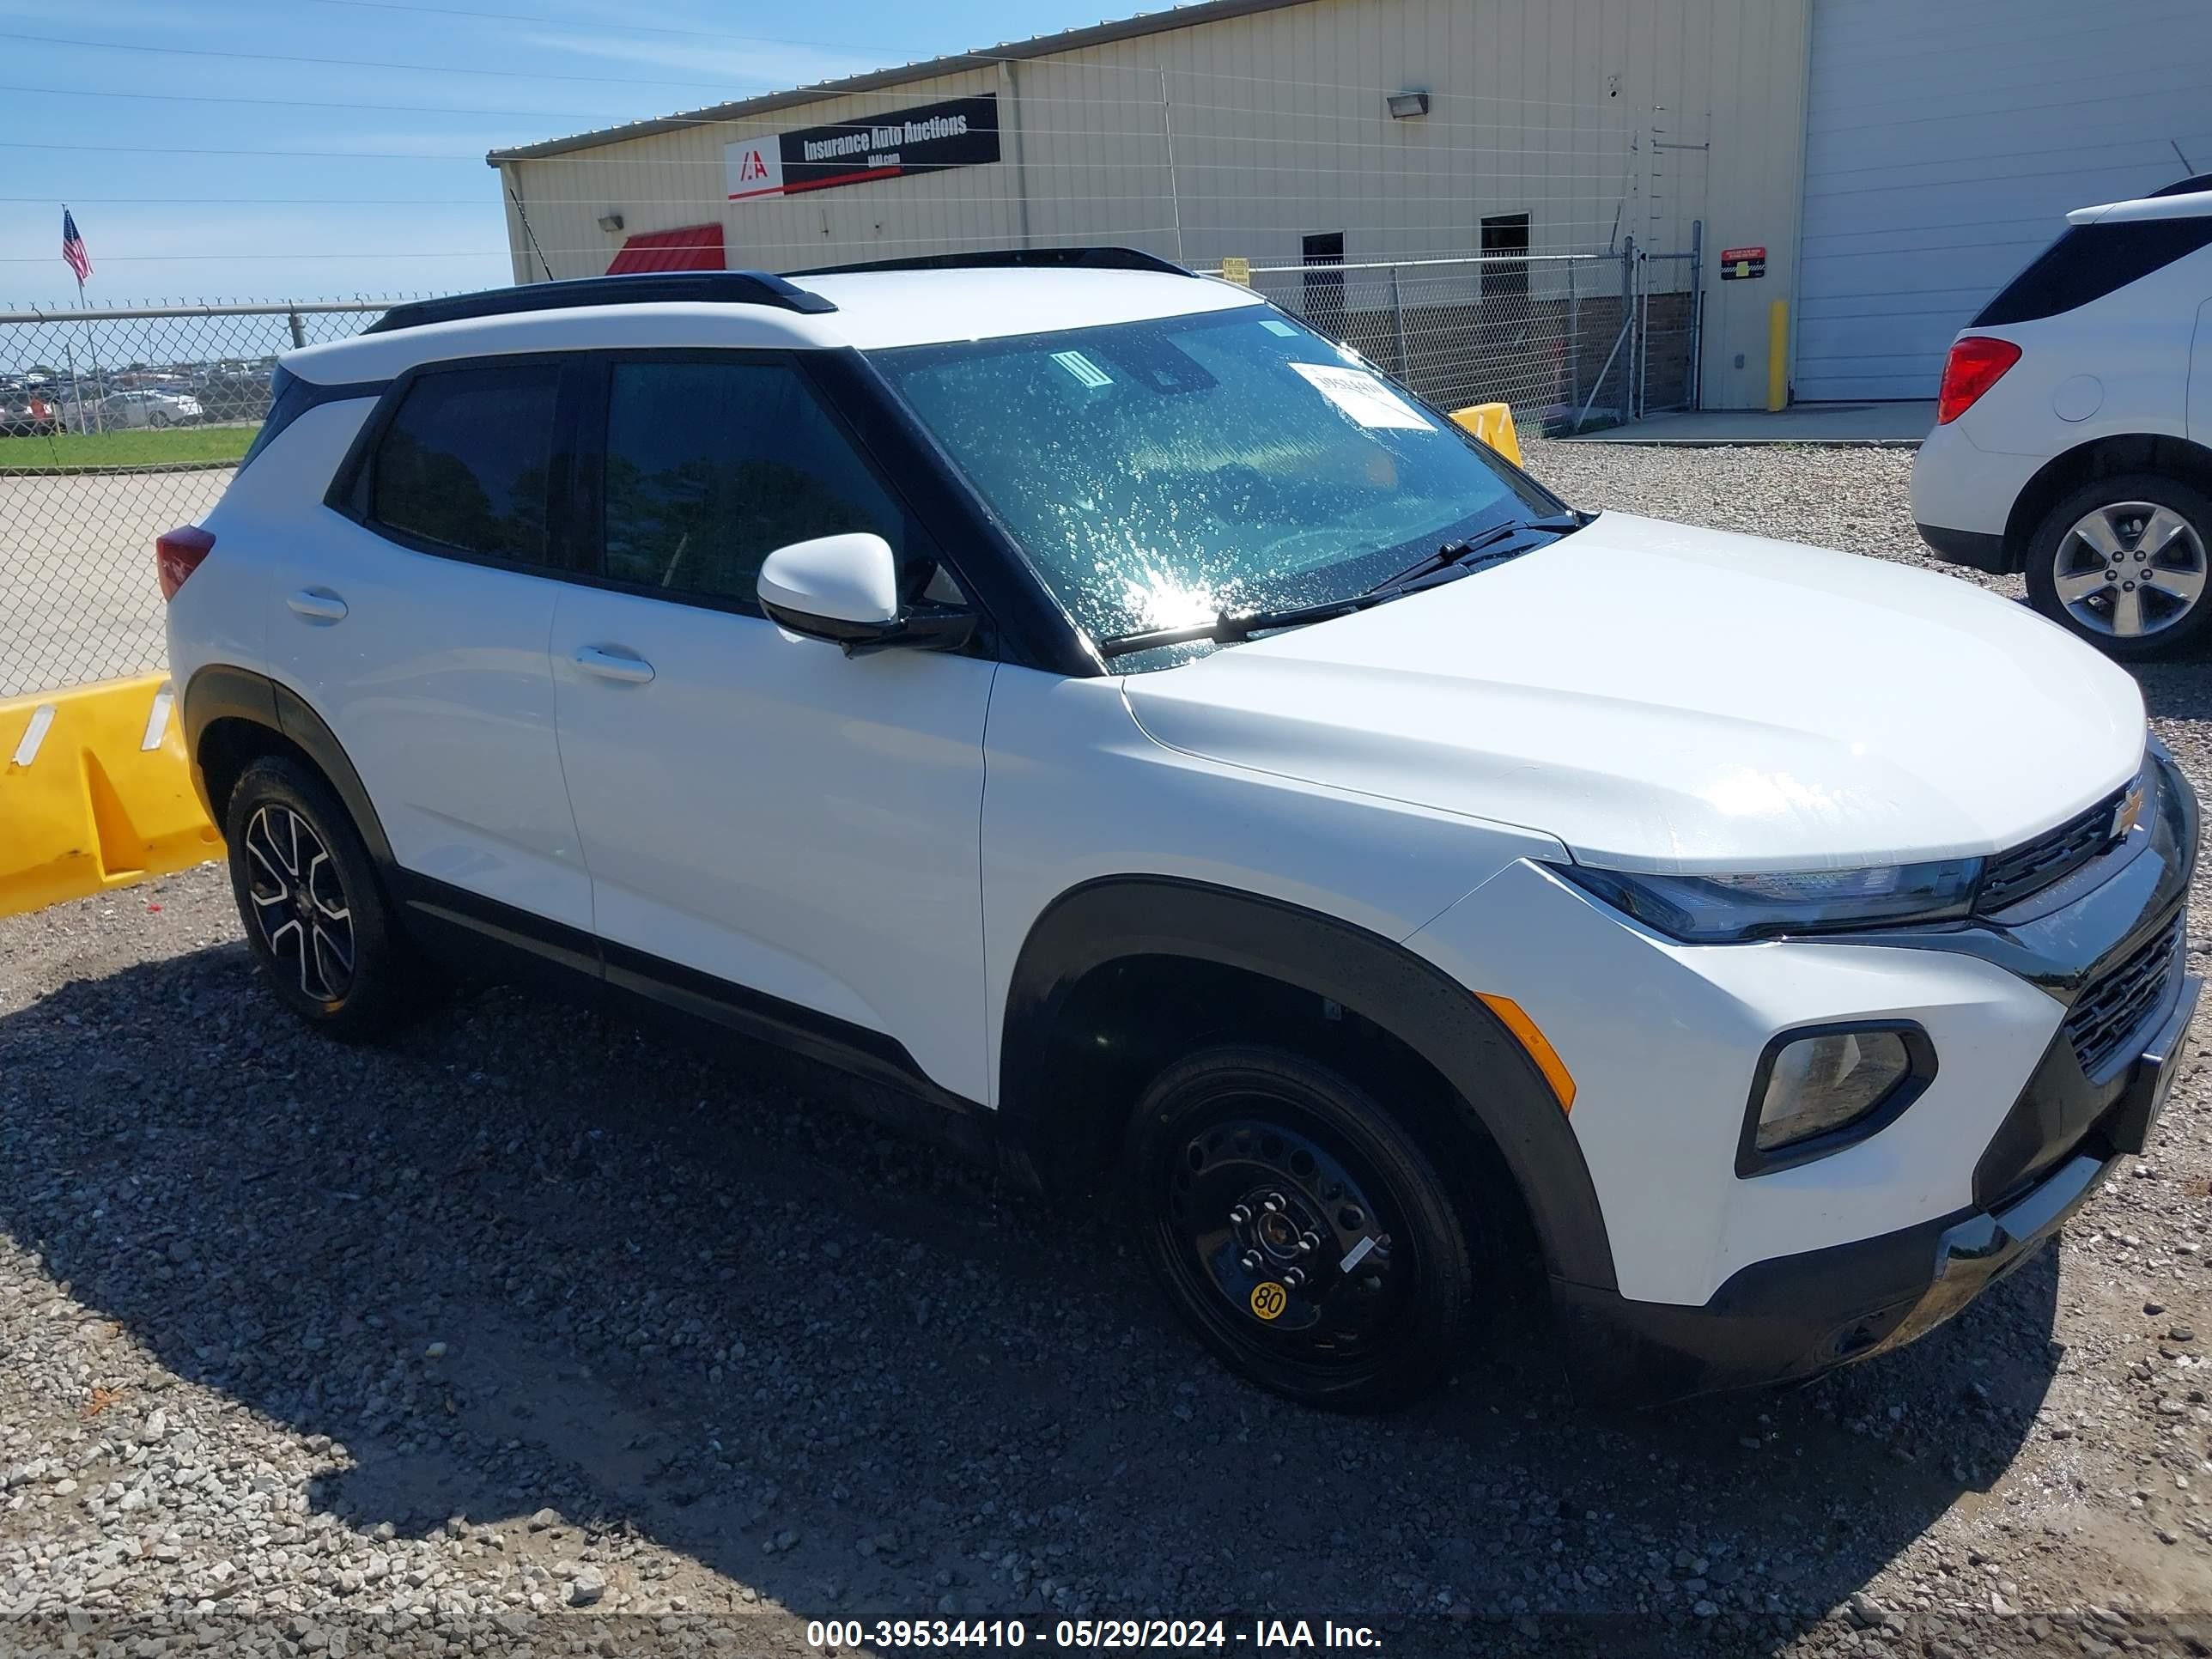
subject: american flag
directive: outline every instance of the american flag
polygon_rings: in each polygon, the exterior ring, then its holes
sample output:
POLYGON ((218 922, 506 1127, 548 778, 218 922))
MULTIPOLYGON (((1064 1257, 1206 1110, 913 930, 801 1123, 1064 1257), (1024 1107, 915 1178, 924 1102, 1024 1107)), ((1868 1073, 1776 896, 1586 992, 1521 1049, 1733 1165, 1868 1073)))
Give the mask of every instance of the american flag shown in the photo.
POLYGON ((94 271, 88 248, 75 223, 72 214, 65 207, 62 238, 62 256, 71 269, 80 287, 94 271))

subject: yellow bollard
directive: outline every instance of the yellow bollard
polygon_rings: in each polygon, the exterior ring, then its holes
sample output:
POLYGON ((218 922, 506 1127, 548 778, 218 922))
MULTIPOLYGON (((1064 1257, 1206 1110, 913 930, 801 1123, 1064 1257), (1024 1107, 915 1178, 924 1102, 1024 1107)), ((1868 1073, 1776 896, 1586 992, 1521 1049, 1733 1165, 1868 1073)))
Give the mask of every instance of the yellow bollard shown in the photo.
POLYGON ((1516 465, 1522 465, 1522 456, 1510 406, 1501 401, 1464 407, 1451 413, 1453 422, 1516 465))
POLYGON ((1788 400, 1787 352, 1788 333, 1788 302, 1784 299, 1771 302, 1769 316, 1767 411, 1778 413, 1786 407, 1788 400))

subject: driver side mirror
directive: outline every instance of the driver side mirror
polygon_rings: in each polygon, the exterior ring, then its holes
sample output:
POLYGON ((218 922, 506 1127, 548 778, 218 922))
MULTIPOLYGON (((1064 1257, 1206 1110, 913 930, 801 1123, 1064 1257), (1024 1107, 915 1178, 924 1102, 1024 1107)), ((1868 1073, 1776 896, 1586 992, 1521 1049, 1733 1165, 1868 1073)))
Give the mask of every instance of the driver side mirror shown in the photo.
POLYGON ((939 650, 958 649, 972 637, 976 622, 972 611, 945 607, 901 605, 897 559, 885 539, 872 532, 851 532, 810 539, 776 549, 763 561, 757 580, 757 597, 769 618, 793 633, 840 645, 849 656, 895 647, 939 650))

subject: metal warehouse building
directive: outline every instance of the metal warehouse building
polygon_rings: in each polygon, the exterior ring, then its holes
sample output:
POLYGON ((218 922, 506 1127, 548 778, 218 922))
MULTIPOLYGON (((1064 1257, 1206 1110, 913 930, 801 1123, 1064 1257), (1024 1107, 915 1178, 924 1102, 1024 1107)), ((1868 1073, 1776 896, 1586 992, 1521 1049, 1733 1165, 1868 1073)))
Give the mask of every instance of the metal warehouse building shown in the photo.
POLYGON ((1503 396, 1536 410, 1760 406, 1768 400, 1776 313, 1787 388, 1798 401, 1931 398, 1944 346, 1984 298, 2054 234, 2066 209, 2137 194, 2212 163, 2212 3, 2197 0, 1208 0, 1176 9, 497 153, 517 281, 723 264, 781 270, 954 251, 1096 243, 1133 245, 1201 269, 1228 267, 1441 398, 1503 396))

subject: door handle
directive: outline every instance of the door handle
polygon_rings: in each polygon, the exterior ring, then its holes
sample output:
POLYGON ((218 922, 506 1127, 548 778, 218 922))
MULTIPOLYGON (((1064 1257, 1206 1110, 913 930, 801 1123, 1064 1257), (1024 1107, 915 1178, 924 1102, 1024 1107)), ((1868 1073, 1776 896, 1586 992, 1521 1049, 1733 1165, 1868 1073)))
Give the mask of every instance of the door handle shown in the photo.
POLYGON ((576 651, 574 660, 581 670, 598 678, 629 684, 649 684, 655 678, 655 672, 652 665, 641 659, 625 652, 588 646, 576 651))
POLYGON ((348 606, 341 598, 325 589, 312 588, 295 592, 287 600, 288 606, 295 614, 313 621, 335 623, 348 616, 348 606))

